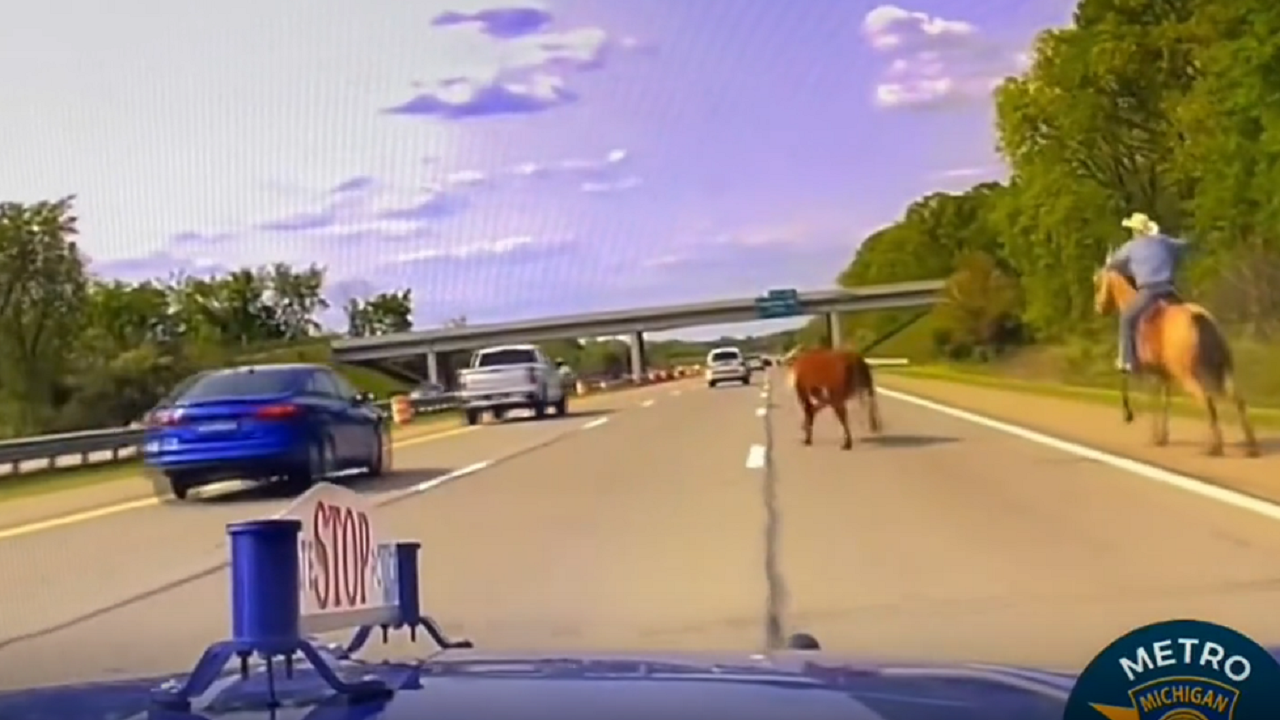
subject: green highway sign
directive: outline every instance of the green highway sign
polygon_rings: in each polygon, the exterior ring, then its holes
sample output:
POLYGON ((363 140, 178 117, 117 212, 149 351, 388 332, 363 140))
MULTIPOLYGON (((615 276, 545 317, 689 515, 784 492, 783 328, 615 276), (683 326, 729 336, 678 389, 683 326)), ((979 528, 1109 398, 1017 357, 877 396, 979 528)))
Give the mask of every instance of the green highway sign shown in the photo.
POLYGON ((755 298, 757 316, 763 319, 770 319, 792 317, 802 314, 800 300, 798 291, 794 289, 771 289, 763 296, 755 298))

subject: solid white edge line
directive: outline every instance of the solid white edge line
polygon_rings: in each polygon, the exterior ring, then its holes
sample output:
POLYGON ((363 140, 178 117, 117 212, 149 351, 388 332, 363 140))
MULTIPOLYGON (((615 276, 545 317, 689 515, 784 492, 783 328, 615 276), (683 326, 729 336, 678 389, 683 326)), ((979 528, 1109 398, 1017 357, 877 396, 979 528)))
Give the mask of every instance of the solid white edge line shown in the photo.
POLYGON ((595 428, 605 424, 609 421, 609 417, 601 417, 587 422, 580 428, 583 430, 587 430, 595 428))
POLYGON ((1195 478, 1083 445, 1060 439, 1049 435, 906 393, 880 388, 879 392, 889 397, 928 409, 1079 457, 1095 461, 1132 474, 1275 520, 1280 520, 1280 505, 1195 478))
POLYGON ((748 469, 755 470, 762 469, 765 464, 766 455, 767 451, 764 445, 754 444, 749 447, 744 466, 748 469))
POLYGON ((641 403, 641 407, 647 408, 652 406, 656 402, 652 399, 647 399, 641 403))

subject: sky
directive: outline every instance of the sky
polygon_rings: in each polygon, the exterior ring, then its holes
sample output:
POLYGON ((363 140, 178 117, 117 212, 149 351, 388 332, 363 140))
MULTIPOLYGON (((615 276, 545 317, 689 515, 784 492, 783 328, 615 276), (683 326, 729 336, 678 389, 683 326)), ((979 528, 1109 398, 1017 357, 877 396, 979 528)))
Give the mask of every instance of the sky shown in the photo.
MULTIPOLYGON (((923 2, 899 6, 847 0, 248 0, 190 3, 163 0, 30 0, 10 6, 0 27, 0 137, 6 138, 0 198, 25 202, 76 194, 82 246, 101 276, 134 280, 279 262, 327 266, 331 303, 405 286, 413 289, 416 325, 430 328, 458 315, 479 323, 754 295, 770 288, 829 289, 861 240, 923 194, 1003 177, 993 134, 990 90, 1001 78, 1021 71, 1035 33, 1070 19, 1068 0, 991 0, 985 3, 923 2)), ((716 337, 726 329, 706 328, 688 335, 716 337)), ((341 326, 336 309, 325 320, 341 326)))

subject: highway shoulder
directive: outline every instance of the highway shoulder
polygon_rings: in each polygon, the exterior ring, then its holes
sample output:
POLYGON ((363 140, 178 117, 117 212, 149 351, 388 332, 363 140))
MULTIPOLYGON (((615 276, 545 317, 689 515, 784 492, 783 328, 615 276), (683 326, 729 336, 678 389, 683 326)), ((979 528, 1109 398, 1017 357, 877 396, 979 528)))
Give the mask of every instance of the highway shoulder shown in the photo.
POLYGON ((1149 418, 1140 415, 1132 425, 1123 424, 1119 407, 1112 408, 1095 404, 930 379, 907 378, 884 373, 876 378, 883 388, 904 393, 1046 434, 1050 436, 1204 480, 1269 502, 1280 503, 1280 435, 1275 430, 1259 429, 1263 455, 1259 458, 1246 458, 1238 446, 1239 432, 1231 412, 1221 412, 1224 434, 1229 444, 1225 457, 1206 457, 1202 451, 1208 434, 1207 421, 1202 418, 1170 417, 1170 446, 1154 447, 1148 441, 1149 418))

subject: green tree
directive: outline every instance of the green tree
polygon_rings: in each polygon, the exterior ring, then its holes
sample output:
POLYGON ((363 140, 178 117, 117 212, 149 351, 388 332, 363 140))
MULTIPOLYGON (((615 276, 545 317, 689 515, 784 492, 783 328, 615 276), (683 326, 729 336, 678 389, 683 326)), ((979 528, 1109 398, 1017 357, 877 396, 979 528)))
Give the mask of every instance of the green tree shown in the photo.
POLYGON ((77 219, 73 212, 74 197, 67 197, 55 201, 24 204, 13 202, 0 203, 0 403, 5 415, 0 420, 13 432, 24 433, 48 421, 49 410, 83 321, 88 283, 85 261, 73 239, 77 233, 77 219))

